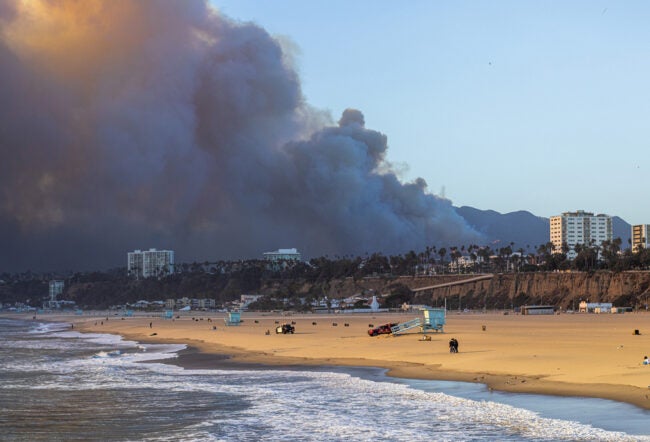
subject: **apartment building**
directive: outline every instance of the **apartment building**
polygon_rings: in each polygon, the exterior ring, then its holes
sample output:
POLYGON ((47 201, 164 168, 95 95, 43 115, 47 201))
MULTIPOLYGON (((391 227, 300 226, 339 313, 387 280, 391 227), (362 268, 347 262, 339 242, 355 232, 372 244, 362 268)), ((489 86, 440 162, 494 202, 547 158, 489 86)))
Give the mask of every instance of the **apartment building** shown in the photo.
POLYGON ((650 241, 648 230, 650 229, 650 225, 645 224, 641 225, 633 225, 631 228, 631 241, 632 251, 636 251, 642 248, 648 248, 650 241))
POLYGON ((612 219, 609 215, 603 214, 594 215, 593 213, 579 210, 575 212, 566 212, 550 218, 550 240, 553 244, 555 248, 555 252, 558 253, 562 250, 562 245, 566 244, 569 248, 567 255, 570 260, 576 257, 575 248, 576 244, 601 246, 603 241, 609 240, 613 240, 613 232, 612 219))
POLYGON ((173 273, 174 267, 174 252, 170 250, 157 250, 154 248, 147 251, 136 250, 127 254, 127 262, 128 274, 135 277, 140 278, 158 277, 167 275, 173 273))

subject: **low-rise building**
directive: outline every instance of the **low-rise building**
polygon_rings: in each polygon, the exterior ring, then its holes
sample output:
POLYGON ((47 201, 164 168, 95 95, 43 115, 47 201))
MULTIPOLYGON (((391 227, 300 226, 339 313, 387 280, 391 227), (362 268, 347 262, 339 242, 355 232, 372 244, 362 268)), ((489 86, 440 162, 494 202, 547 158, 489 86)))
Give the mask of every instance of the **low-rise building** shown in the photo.
POLYGON ((521 307, 521 315, 553 315, 555 312, 555 307, 551 305, 526 305, 521 307))
POLYGON ((579 305, 579 312, 586 313, 611 313, 613 305, 612 303, 590 303, 585 301, 581 301, 579 305))
POLYGON ((266 260, 275 262, 283 260, 288 260, 301 261, 301 255, 296 248, 290 248, 288 249, 279 249, 275 251, 269 252, 265 252, 263 255, 264 259, 266 260))
POLYGON ((248 307, 251 304, 261 298, 262 298, 263 295, 255 294, 241 294, 240 297, 240 308, 244 309, 248 307))

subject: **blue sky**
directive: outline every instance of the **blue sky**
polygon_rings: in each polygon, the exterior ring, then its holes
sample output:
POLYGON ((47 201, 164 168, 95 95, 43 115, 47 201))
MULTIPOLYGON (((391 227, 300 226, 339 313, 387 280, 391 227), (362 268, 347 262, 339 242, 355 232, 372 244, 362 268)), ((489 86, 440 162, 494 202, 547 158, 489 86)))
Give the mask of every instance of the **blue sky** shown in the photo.
POLYGON ((509 212, 523 209, 544 217, 578 209, 620 216, 632 224, 650 223, 650 205, 648 201, 650 125, 650 2, 561 2, 368 1, 224 0, 212 2, 219 10, 235 20, 256 22, 273 35, 290 40, 297 49, 296 63, 305 96, 312 106, 330 111, 335 121, 347 106, 363 111, 367 127, 387 134, 389 142, 389 160, 401 171, 404 182, 423 177, 432 193, 440 194, 442 188, 455 205, 509 212))

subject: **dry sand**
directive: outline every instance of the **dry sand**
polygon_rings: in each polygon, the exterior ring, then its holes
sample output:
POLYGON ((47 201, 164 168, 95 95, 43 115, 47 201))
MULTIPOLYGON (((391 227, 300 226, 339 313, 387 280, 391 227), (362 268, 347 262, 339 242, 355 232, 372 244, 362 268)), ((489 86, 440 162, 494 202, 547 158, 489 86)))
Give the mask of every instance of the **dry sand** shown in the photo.
POLYGON ((650 366, 641 365, 643 357, 650 354, 650 313, 610 314, 566 314, 550 316, 529 316, 496 314, 448 314, 444 333, 429 333, 431 341, 423 341, 419 332, 395 336, 368 337, 369 324, 379 325, 388 322, 401 322, 420 316, 417 312, 401 314, 301 315, 287 316, 257 313, 244 314, 242 325, 227 327, 224 323, 224 314, 206 314, 190 312, 173 321, 154 316, 126 318, 114 317, 50 317, 43 315, 37 319, 73 322, 76 330, 120 334, 126 338, 143 342, 181 342, 197 348, 204 353, 229 354, 235 362, 271 364, 370 366, 387 368, 391 376, 410 378, 481 382, 496 390, 546 394, 605 398, 630 403, 650 410, 650 366), (295 322, 296 332, 292 335, 275 334, 276 322, 295 322), (448 341, 453 336, 460 342, 460 353, 449 354, 448 341), (641 335, 633 334, 637 328, 641 335))

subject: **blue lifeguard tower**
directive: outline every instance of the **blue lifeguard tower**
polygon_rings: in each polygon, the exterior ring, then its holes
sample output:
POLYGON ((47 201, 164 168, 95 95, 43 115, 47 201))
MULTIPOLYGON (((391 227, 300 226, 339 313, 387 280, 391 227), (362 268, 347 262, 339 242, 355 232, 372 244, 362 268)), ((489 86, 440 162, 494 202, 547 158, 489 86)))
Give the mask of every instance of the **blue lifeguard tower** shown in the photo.
POLYGON ((444 332, 443 327, 446 322, 446 310, 441 308, 436 309, 423 309, 424 319, 422 325, 422 332, 425 333, 429 330, 440 332, 444 332))
POLYGON ((229 312, 228 311, 227 316, 224 320, 226 326, 239 326, 241 321, 241 313, 239 312, 229 312))
POLYGON ((173 310, 165 310, 167 311, 163 312, 162 317, 164 319, 172 319, 173 317, 173 310))

